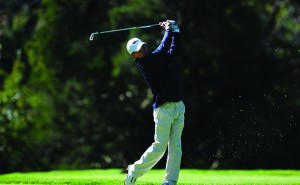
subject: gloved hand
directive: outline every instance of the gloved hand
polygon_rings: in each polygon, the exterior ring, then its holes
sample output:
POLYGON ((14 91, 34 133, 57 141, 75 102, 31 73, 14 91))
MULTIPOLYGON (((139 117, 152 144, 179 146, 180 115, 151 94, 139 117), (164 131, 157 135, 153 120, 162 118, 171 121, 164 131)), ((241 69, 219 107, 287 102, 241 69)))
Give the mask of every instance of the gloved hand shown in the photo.
POLYGON ((178 25, 177 25, 176 21, 172 20, 167 20, 168 23, 169 21, 170 28, 172 32, 180 32, 178 25))

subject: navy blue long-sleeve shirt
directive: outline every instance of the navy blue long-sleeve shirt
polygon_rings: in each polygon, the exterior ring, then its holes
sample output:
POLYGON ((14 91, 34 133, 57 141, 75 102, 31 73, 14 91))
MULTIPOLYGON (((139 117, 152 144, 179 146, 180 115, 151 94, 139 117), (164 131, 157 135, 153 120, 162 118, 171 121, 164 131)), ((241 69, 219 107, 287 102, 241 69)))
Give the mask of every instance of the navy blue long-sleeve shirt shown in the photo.
POLYGON ((153 107, 154 109, 158 107, 167 102, 176 102, 181 101, 182 98, 180 92, 178 85, 178 75, 176 72, 175 57, 179 46, 179 32, 173 32, 166 30, 164 34, 163 38, 159 46, 153 51, 148 54, 142 58, 136 58, 135 61, 140 70, 142 74, 144 79, 151 89, 153 96, 153 107))

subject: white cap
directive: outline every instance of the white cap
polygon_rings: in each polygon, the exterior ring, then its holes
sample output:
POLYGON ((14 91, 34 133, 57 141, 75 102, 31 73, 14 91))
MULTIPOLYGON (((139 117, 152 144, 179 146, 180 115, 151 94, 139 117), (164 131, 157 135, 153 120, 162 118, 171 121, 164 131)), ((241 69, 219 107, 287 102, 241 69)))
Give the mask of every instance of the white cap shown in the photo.
POLYGON ((129 54, 133 54, 131 53, 136 52, 140 50, 142 46, 142 45, 147 44, 138 38, 133 38, 129 40, 127 44, 127 52, 128 50, 129 54))

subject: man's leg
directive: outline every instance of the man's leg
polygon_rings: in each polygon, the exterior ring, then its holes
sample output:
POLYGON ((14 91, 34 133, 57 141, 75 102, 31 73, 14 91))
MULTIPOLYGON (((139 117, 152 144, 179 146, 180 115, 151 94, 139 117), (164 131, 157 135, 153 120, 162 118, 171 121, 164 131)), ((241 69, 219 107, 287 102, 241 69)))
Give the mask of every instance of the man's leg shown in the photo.
POLYGON ((155 124, 155 131, 154 142, 145 152, 138 161, 136 161, 132 166, 131 164, 128 170, 128 174, 132 174, 136 178, 140 177, 150 170, 163 156, 166 150, 168 143, 170 131, 171 123, 172 123, 174 118, 171 114, 172 110, 170 108, 172 107, 167 104, 164 104, 158 108, 153 111, 154 120, 155 124))
POLYGON ((178 180, 180 168, 182 154, 181 141, 182 132, 184 127, 184 121, 185 107, 183 103, 179 102, 180 103, 176 103, 176 109, 175 118, 176 118, 173 124, 171 125, 170 138, 168 146, 168 155, 166 167, 166 174, 165 181, 173 181, 177 182, 178 180))

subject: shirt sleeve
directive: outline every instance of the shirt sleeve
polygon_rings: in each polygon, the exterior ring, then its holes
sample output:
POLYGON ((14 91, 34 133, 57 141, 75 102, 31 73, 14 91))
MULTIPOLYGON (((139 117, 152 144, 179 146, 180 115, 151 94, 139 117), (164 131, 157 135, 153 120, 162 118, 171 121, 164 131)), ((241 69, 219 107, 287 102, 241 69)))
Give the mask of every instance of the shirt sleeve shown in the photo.
POLYGON ((173 56, 177 50, 177 39, 179 32, 171 32, 170 30, 166 30, 164 34, 163 38, 159 46, 154 50, 153 54, 159 54, 161 53, 173 56))

